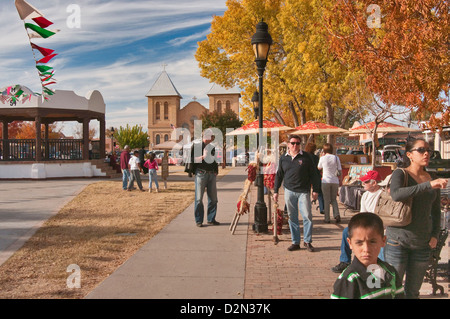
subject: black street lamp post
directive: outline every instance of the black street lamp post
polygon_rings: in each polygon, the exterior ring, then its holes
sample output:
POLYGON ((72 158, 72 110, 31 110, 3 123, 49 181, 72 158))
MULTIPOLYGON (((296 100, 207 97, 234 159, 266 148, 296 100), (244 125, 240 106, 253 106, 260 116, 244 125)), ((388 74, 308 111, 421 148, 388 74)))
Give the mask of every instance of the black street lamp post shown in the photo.
MULTIPOLYGON (((272 39, 268 31, 268 25, 262 21, 256 25, 256 32, 253 36, 251 42, 256 57, 255 61, 257 68, 259 80, 259 98, 258 107, 259 115, 258 113, 259 121, 259 136, 258 151, 261 155, 261 148, 263 144, 263 77, 271 44, 272 44, 272 39)), ((258 188, 257 197, 257 201, 255 205, 255 223, 253 226, 253 230, 258 233, 268 232, 267 213, 267 207, 264 200, 264 177, 260 169, 257 175, 255 183, 258 188)), ((261 161, 259 157, 257 161, 261 161)))

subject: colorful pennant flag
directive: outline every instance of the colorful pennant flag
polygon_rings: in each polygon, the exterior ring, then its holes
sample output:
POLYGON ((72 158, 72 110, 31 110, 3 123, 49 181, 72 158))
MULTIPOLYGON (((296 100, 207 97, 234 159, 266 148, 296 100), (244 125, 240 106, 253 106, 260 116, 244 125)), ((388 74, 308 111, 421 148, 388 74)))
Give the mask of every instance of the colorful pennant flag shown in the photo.
MULTIPOLYGON (((54 71, 52 67, 45 65, 57 55, 53 50, 39 46, 31 42, 31 39, 40 38, 46 39, 52 36, 60 30, 48 30, 47 28, 54 23, 44 17, 42 13, 40 12, 33 6, 24 0, 15 0, 15 4, 20 17, 23 20, 31 19, 35 23, 25 22, 24 20, 24 25, 28 35, 33 52, 33 54, 40 79, 42 88, 42 94, 36 94, 42 96, 43 100, 48 100, 48 96, 53 95, 55 92, 47 87, 48 86, 57 82, 53 77, 54 75, 54 71), (37 58, 35 54, 34 50, 38 51, 42 54, 43 58, 37 58)), ((23 94, 23 90, 19 95, 15 94, 10 97, 14 101, 23 94)), ((25 96, 22 101, 22 102, 26 101, 25 96)), ((6 94, 10 95, 10 90, 6 94)))
POLYGON ((53 53, 54 51, 55 50, 45 48, 38 46, 33 43, 31 43, 32 48, 38 50, 43 56, 47 56, 53 53))
POLYGON ((24 0, 15 0, 15 5, 18 11, 21 20, 30 19, 41 17, 43 16, 38 10, 24 0))

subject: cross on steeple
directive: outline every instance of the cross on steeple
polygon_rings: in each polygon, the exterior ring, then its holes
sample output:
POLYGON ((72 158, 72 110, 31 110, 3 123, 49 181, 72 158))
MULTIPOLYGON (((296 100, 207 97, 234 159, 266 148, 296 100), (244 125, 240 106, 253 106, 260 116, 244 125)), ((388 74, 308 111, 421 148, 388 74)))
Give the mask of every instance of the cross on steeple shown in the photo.
POLYGON ((161 66, 163 67, 163 71, 165 71, 166 66, 169 66, 165 63, 164 62, 161 66))

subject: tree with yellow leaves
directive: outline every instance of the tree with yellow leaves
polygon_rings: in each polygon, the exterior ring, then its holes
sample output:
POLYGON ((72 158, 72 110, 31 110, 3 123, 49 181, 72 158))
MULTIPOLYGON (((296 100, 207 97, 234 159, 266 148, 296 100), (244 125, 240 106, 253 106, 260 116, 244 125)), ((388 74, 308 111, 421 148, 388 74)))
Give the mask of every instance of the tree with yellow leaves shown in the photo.
MULTIPOLYGON (((243 88, 243 103, 249 105, 257 84, 257 78, 253 52, 250 43, 256 24, 263 19, 268 25, 273 41, 265 73, 264 98, 264 118, 275 118, 281 123, 297 126, 311 119, 325 119, 328 124, 335 125, 335 110, 354 108, 351 95, 354 79, 365 76, 361 70, 350 69, 328 51, 327 34, 320 16, 322 8, 315 1, 273 0, 227 0, 228 9, 223 16, 214 17, 211 28, 211 32, 204 41, 200 42, 196 55, 203 76, 225 87, 238 86, 243 88)), ((240 113, 245 122, 249 122, 254 116, 248 108, 240 113)), ((329 0, 329 7, 333 2, 329 0)), ((344 113, 344 118, 349 115, 344 113)))

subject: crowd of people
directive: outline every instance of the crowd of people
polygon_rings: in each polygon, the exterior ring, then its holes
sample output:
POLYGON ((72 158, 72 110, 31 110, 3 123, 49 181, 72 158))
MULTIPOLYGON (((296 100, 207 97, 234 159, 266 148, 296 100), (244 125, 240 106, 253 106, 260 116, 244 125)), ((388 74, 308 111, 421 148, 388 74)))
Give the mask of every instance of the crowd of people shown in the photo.
MULTIPOLYGON (((405 147, 405 157, 402 162, 403 170, 397 169, 383 181, 377 171, 371 170, 359 178, 365 191, 361 199, 360 211, 351 218, 348 226, 343 230, 339 264, 330 270, 340 274, 335 283, 332 298, 342 299, 389 298, 402 298, 415 299, 419 297, 419 292, 429 265, 431 250, 436 247, 440 228, 440 190, 447 187, 448 179, 432 177, 425 169, 428 164, 432 150, 424 139, 416 139, 408 142, 405 147), (393 201, 405 201, 412 197, 412 220, 408 225, 399 227, 389 226, 385 227, 381 218, 373 212, 383 187, 387 186, 393 201), (403 184, 405 178, 404 174, 408 174, 407 185, 403 184), (354 258, 350 260, 353 252, 354 258)), ((307 145, 304 153, 300 148, 300 136, 290 135, 288 141, 288 152, 281 156, 275 181, 274 200, 278 202, 278 192, 283 181, 292 242, 289 251, 300 249, 300 234, 298 218, 299 210, 303 219, 304 245, 309 251, 315 251, 312 247, 312 227, 310 199, 316 200, 321 190, 323 203, 318 202, 323 210, 325 224, 330 222, 330 205, 336 223, 341 222, 337 200, 338 189, 342 175, 342 168, 338 157, 333 154, 333 146, 328 143, 324 144, 319 161, 308 153, 315 149, 315 145, 307 145), (321 177, 317 170, 323 172, 321 177)))
MULTIPOLYGON (((436 247, 440 228, 440 190, 447 187, 447 179, 433 177, 426 170, 432 149, 424 139, 417 139, 407 142, 405 149, 405 157, 402 161, 403 170, 397 169, 383 180, 377 170, 371 170, 359 178, 364 190, 361 200, 359 212, 352 217, 347 227, 343 230, 338 264, 330 270, 340 274, 334 285, 332 298, 417 298, 429 263, 431 250, 436 247), (395 201, 404 201, 412 197, 412 220, 410 224, 401 227, 385 226, 381 218, 374 213, 378 198, 385 187, 395 201), (405 178, 404 174, 408 174, 407 185, 403 184, 405 178)), ((313 236, 312 202, 319 201, 319 207, 325 223, 331 223, 331 215, 336 223, 341 223, 337 199, 339 186, 342 182, 342 167, 338 156, 334 155, 333 146, 329 143, 325 143, 319 156, 315 155, 316 145, 309 142, 302 151, 300 135, 291 135, 288 139, 287 152, 280 156, 276 172, 273 193, 273 200, 278 203, 280 187, 284 187, 284 200, 288 218, 291 241, 288 251, 300 250, 302 245, 308 252, 314 252, 313 236), (301 240, 300 215, 302 219, 303 231, 303 244, 301 240)), ((218 172, 218 165, 214 158, 214 148, 210 144, 214 138, 211 130, 206 130, 203 135, 200 152, 196 153, 191 149, 191 164, 184 169, 190 176, 194 176, 195 192, 194 218, 196 226, 203 227, 205 208, 202 200, 206 191, 207 197, 206 217, 208 225, 220 225, 216 219, 218 202, 216 179, 218 172)), ((123 175, 123 190, 132 191, 135 180, 139 190, 144 191, 140 175, 145 168, 149 174, 149 193, 154 182, 156 193, 159 189, 157 175, 158 165, 153 155, 144 160, 139 151, 129 152, 129 147, 125 146, 120 158, 120 165, 123 175)))

